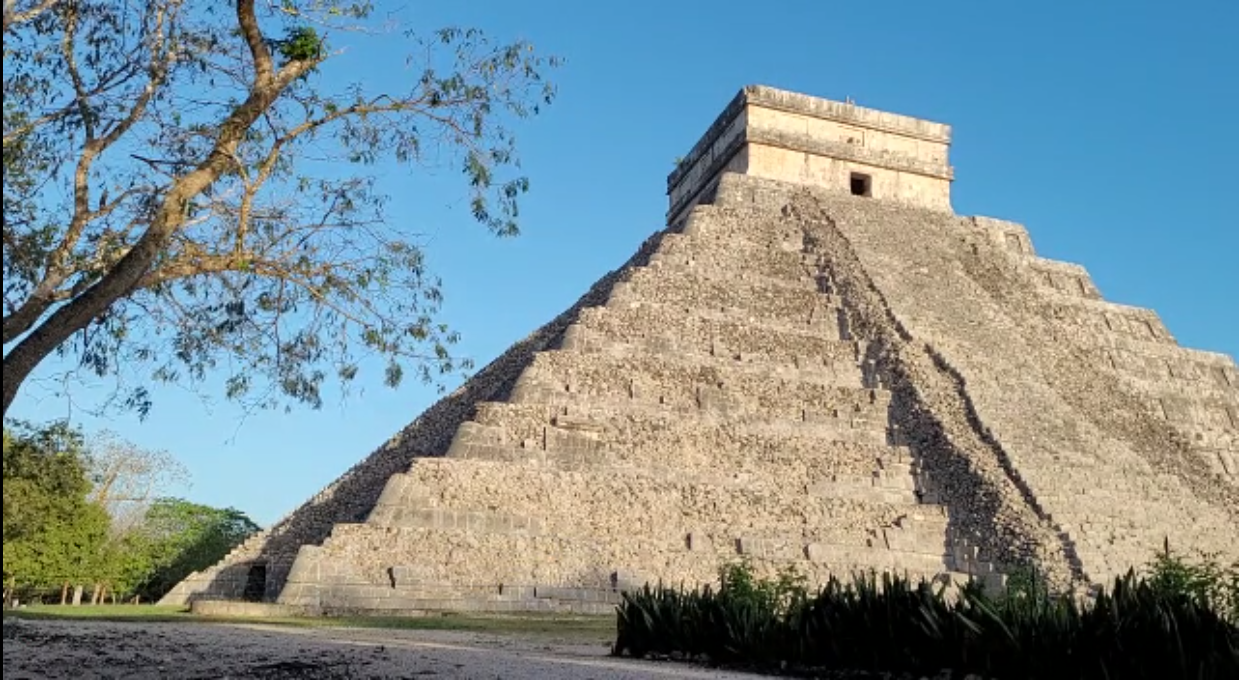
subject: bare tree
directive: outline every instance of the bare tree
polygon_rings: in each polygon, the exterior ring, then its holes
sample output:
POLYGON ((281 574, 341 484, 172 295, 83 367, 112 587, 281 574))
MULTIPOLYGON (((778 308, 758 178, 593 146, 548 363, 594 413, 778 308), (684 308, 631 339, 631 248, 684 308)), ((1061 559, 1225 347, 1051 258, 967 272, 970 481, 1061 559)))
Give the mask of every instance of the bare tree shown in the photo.
POLYGON ((216 369, 224 375, 227 396, 255 405, 321 404, 320 389, 328 378, 353 381, 365 355, 385 358, 384 382, 395 386, 410 367, 426 382, 462 367, 448 351, 457 336, 438 320, 440 284, 427 270, 410 215, 392 219, 367 167, 383 161, 411 166, 447 162, 462 170, 473 218, 499 236, 517 233, 517 200, 529 187, 519 168, 509 123, 537 113, 554 95, 541 73, 558 61, 537 56, 526 42, 495 43, 478 30, 447 28, 427 34, 393 31, 374 18, 370 3, 332 0, 237 0, 234 4, 186 0, 4 0, 4 413, 32 371, 51 355, 64 354, 99 376, 136 372, 137 386, 121 394, 123 404, 147 413, 150 381, 199 382, 216 369), (334 42, 351 38, 406 42, 412 53, 404 64, 351 63, 334 42), (375 91, 363 77, 379 67, 405 76, 397 91, 375 91), (352 85, 324 89, 328 69, 361 75, 352 85))
POLYGON ((101 506, 111 518, 112 535, 115 540, 121 538, 141 522, 152 502, 157 498, 169 496, 173 487, 189 481, 188 468, 166 450, 145 449, 108 431, 92 435, 87 455, 89 475, 92 486, 87 500, 101 506))

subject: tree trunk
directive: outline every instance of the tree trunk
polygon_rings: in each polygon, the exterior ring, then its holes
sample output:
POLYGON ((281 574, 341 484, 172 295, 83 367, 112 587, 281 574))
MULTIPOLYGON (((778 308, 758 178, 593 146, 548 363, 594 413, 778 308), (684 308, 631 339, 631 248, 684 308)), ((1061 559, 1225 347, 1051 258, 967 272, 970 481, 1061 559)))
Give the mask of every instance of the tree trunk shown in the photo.
MULTIPOLYGON (((7 416, 7 411, 15 396, 16 396, 18 384, 16 380, 10 380, 9 375, 9 366, 8 357, 5 356, 3 374, 3 414, 7 416)), ((25 376, 22 376, 23 381, 25 376)))
POLYGON ((65 605, 68 601, 70 584, 68 582, 64 582, 62 585, 60 601, 60 605, 65 605))
MULTIPOLYGON (((117 271, 124 265, 128 254, 110 273, 80 296, 57 310, 16 345, 3 359, 3 415, 6 415, 20 387, 40 363, 77 332, 85 328, 118 299, 127 293, 132 283, 124 280, 118 281, 117 271), (127 285, 117 291, 118 285, 127 285), (104 282, 112 285, 103 286, 104 282)), ((138 273, 122 277, 137 279, 142 273, 138 273)), ((149 244, 152 250, 159 248, 154 244, 149 244)))
POLYGON ((137 288, 173 233, 183 225, 188 204, 217 180, 224 170, 234 164, 236 148, 251 126, 275 101, 284 89, 315 65, 314 61, 296 61, 283 66, 276 75, 272 73, 271 57, 259 32, 254 12, 254 0, 237 0, 236 9, 239 25, 253 54, 257 75, 247 98, 235 107, 219 126, 219 133, 208 156, 191 171, 176 179, 165 193, 148 226, 131 248, 105 275, 80 294, 57 309, 35 327, 3 357, 3 417, 7 413, 21 385, 41 362, 75 334, 88 326, 118 300, 130 294, 137 288))
POLYGON ((95 582, 92 589, 90 601, 90 605, 99 605, 102 593, 102 587, 99 582, 95 582))
POLYGON ((117 301, 131 294, 164 247, 171 234, 183 224, 186 205, 216 179, 228 161, 216 158, 224 154, 217 149, 200 167, 178 181, 167 193, 159 210, 144 234, 126 254, 98 281, 81 294, 57 309, 19 342, 3 358, 3 416, 7 413, 20 387, 38 365, 75 334, 86 328, 117 301))
POLYGON ((74 585, 73 588, 72 605, 77 606, 81 605, 84 593, 84 587, 81 585, 74 585))

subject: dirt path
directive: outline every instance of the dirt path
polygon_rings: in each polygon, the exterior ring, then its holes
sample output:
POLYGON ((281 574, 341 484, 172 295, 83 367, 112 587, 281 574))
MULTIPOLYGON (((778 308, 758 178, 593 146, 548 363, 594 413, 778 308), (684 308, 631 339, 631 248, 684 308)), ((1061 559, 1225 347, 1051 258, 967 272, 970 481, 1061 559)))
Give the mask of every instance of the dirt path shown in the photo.
POLYGON ((608 642, 601 639, 591 643, 542 636, 500 635, 442 631, 336 628, 288 628, 269 625, 30 620, 5 619, 3 626, 3 676, 5 680, 46 678, 189 679, 197 680, 292 679, 316 680, 414 678, 443 679, 561 679, 625 680, 678 678, 751 679, 752 675, 716 671, 678 664, 615 659, 608 656, 608 642))

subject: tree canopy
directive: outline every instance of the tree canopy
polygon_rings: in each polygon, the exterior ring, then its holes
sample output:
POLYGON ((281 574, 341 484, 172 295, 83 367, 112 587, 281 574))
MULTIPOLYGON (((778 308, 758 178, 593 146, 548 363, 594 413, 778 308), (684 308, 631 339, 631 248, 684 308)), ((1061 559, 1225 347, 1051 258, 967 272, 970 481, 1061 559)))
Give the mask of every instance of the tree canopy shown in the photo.
POLYGON ((138 529, 126 537, 125 545, 129 556, 129 570, 124 580, 132 592, 151 600, 159 598, 192 572, 204 569, 218 562, 230 551, 260 529, 246 514, 233 508, 215 508, 176 498, 160 498, 150 507, 138 529))
POLYGON ((166 452, 148 452, 111 435, 98 444, 87 442, 81 431, 61 421, 38 426, 23 422, 9 422, 4 429, 3 470, 3 570, 6 592, 17 590, 32 594, 60 590, 66 585, 95 585, 95 598, 105 589, 124 598, 136 595, 146 600, 156 600, 189 574, 218 562, 230 551, 260 529, 245 513, 233 508, 216 508, 173 497, 122 496, 120 490, 161 489, 169 473, 184 474, 166 452), (141 503, 136 509, 130 499, 141 497, 141 503))
POLYGON ((5 581, 19 580, 26 585, 38 587, 51 586, 67 580, 86 579, 100 568, 99 559, 109 528, 108 516, 102 508, 87 501, 90 484, 87 478, 81 434, 61 423, 39 428, 23 423, 15 423, 12 429, 5 427, 3 443, 3 570, 5 581))
POLYGON ((93 433, 87 456, 87 475, 92 487, 87 499, 103 508, 111 519, 113 538, 123 537, 133 527, 142 521, 155 500, 165 496, 171 486, 188 481, 189 475, 187 468, 168 451, 146 449, 135 445, 112 432, 104 431, 93 433))
POLYGON ((381 357, 384 383, 395 386, 409 370, 427 382, 463 367, 449 350, 457 335, 439 319, 441 283, 428 271, 413 216, 391 216, 374 174, 376 164, 455 166, 461 173, 473 218, 498 236, 518 233, 518 201, 530 184, 520 172, 511 122, 536 114, 555 95, 543 72, 559 63, 537 55, 529 43, 494 41, 479 30, 452 27, 423 32, 393 30, 369 3, 332 0, 238 0, 228 3, 187 0, 5 0, 3 85, 4 414, 31 373, 50 356, 63 355, 95 375, 127 377, 117 403, 147 413, 152 382, 199 383, 218 370, 228 396, 257 407, 321 404, 323 384, 334 379, 345 385, 358 376, 365 356, 381 357), (401 41, 411 55, 401 64, 350 63, 349 39, 401 41), (401 78, 399 86, 380 90, 363 77, 380 69, 401 78))

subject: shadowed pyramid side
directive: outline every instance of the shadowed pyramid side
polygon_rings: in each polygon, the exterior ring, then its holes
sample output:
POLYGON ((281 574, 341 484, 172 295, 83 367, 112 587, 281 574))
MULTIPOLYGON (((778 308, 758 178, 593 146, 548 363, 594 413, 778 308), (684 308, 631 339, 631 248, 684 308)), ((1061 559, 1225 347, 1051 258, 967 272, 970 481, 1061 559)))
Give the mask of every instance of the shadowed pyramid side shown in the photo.
MULTIPOLYGON (((746 188, 719 188, 720 203, 770 210, 796 202, 828 253, 850 315, 862 325, 890 325, 887 342, 906 345, 908 352, 887 361, 906 373, 925 355, 931 360, 911 380, 921 392, 932 384, 932 371, 954 375, 972 431, 990 441, 1005 471, 1041 523, 1059 537, 1078 581, 1098 583, 1145 564, 1168 536, 1179 548, 1217 553, 1225 560, 1239 557, 1231 536, 1239 521, 1239 479, 1234 466, 1239 447, 1239 395, 1233 360, 1229 356, 1179 347, 1153 311, 1104 301, 1082 267, 1035 258, 1026 232, 1018 225, 842 196, 838 193, 751 178, 729 177, 723 180, 746 188), (868 296, 873 308, 866 313, 855 306, 868 296)), ((949 420, 953 408, 942 402, 931 409, 936 416, 949 420)))

